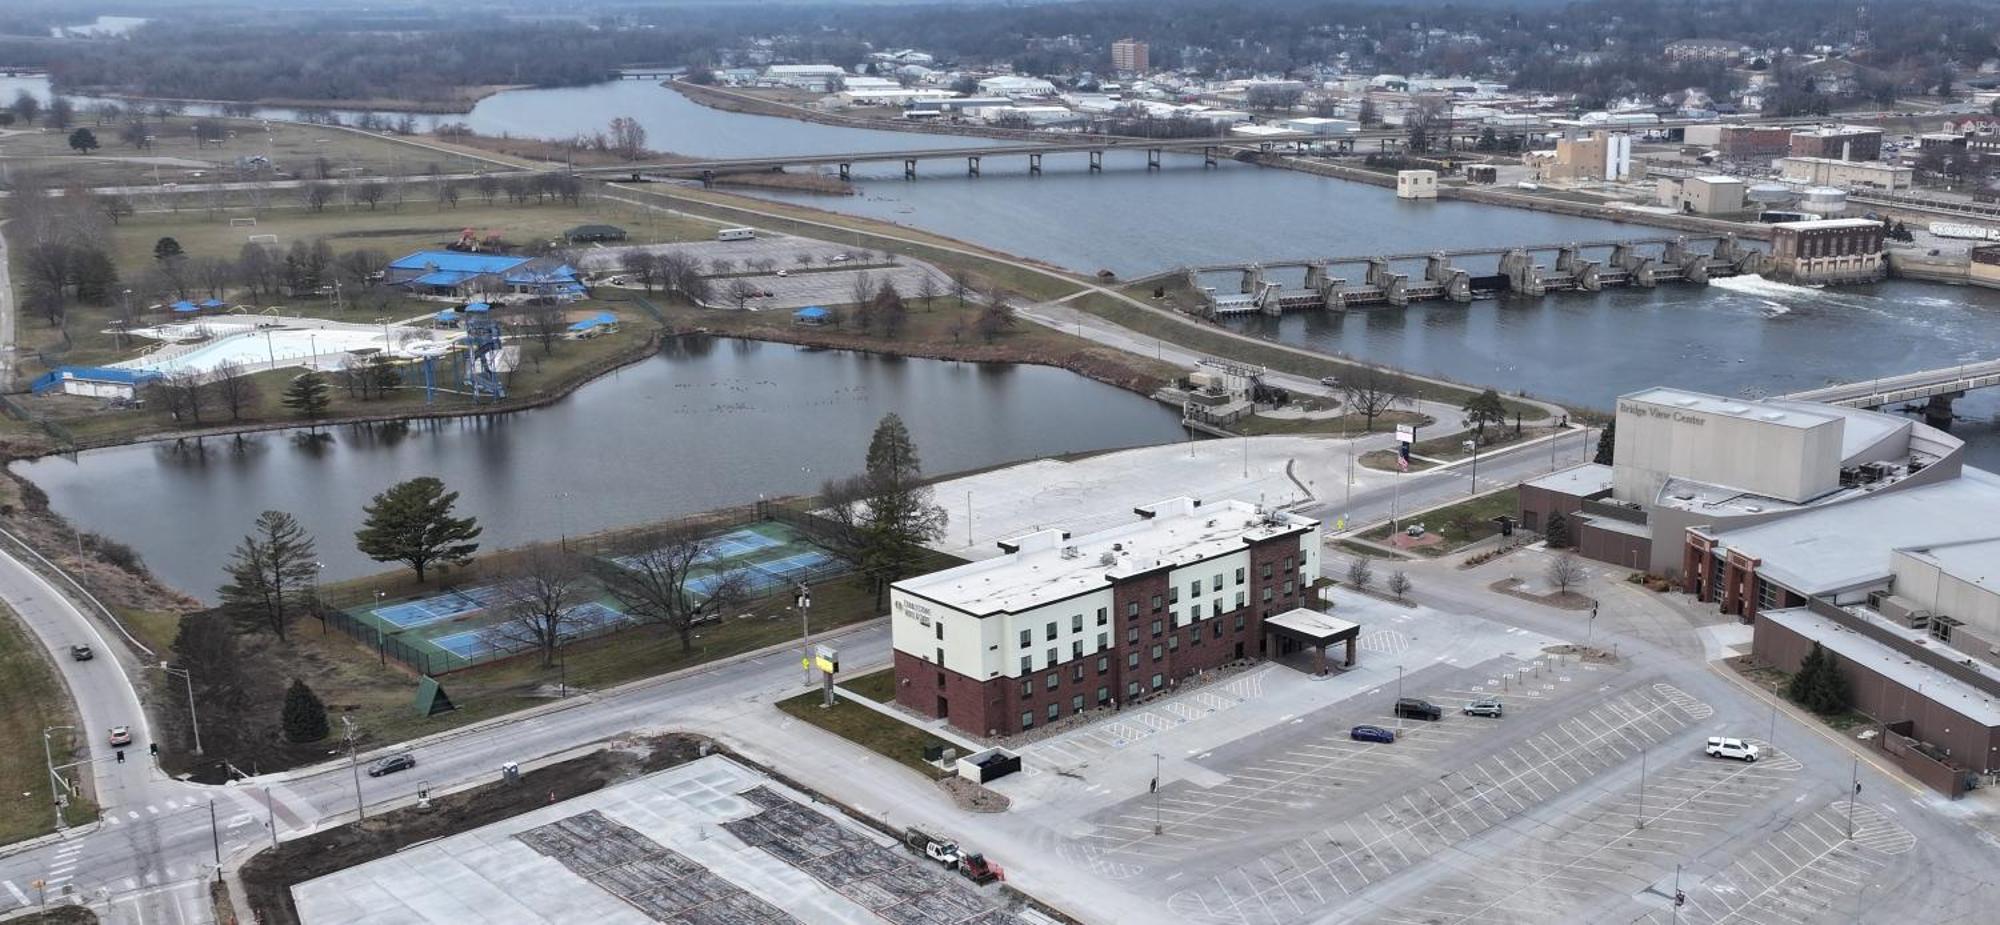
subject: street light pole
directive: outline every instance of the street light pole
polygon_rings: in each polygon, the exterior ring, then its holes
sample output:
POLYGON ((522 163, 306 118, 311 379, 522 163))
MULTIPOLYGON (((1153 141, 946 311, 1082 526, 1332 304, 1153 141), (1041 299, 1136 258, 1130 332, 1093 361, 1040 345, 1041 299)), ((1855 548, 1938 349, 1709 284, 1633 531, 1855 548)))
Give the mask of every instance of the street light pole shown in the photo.
POLYGON ((172 675, 179 675, 184 679, 188 698, 191 724, 194 742, 193 753, 198 756, 204 753, 201 743, 198 718, 192 688, 190 672, 184 669, 173 668, 166 662, 162 661, 159 665, 161 670, 172 675))
POLYGON ((54 766, 50 738, 53 731, 59 729, 75 730, 74 726, 59 725, 45 727, 44 733, 45 762, 47 767, 56 827, 59 830, 65 829, 66 825, 63 815, 63 799, 61 793, 63 788, 54 766))
POLYGON ((1861 788, 1858 779, 1858 756, 1852 759, 1851 776, 1851 786, 1849 792, 1847 815, 1846 835, 1849 840, 1853 839, 1854 833, 1853 818, 1855 801, 1861 788))
POLYGON ((1471 456, 1469 495, 1477 495, 1477 443, 1476 439, 1464 441, 1465 448, 1470 450, 1471 456))
POLYGON ((1642 761, 1640 785, 1638 799, 1638 816, 1636 828, 1643 830, 1645 826, 1644 791, 1645 785, 1647 752, 1642 748, 1642 761))
POLYGON ((341 716, 350 753, 350 763, 353 774, 357 807, 357 821, 365 820, 365 806, 362 799, 361 780, 358 764, 358 756, 355 748, 353 723, 347 715, 341 716))
POLYGON ((796 604, 801 613, 802 645, 802 665, 804 673, 804 682, 809 686, 812 680, 809 617, 811 600, 809 586, 802 582, 797 588, 796 604))
POLYGON ((1155 774, 1152 780, 1151 786, 1154 820, 1153 832, 1156 836, 1162 834, 1162 825, 1160 817, 1159 800, 1159 786, 1162 757, 1160 753, 1155 752, 1155 774))

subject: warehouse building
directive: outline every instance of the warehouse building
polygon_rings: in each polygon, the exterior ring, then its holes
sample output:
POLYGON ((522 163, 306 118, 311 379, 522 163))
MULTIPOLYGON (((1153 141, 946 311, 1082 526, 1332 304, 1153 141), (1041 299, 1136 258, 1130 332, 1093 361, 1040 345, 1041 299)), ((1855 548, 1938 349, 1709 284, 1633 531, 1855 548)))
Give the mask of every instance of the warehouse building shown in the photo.
POLYGON ((1561 513, 1577 551, 1591 558, 1661 575, 1681 575, 1702 569, 1707 560, 1684 553, 1689 527, 1730 528, 1782 518, 1806 510, 1952 479, 1960 470, 1963 443, 1949 434, 1913 420, 1877 412, 1778 399, 1746 400, 1670 388, 1653 388, 1619 397, 1612 465, 1581 465, 1523 484, 1517 517, 1525 529, 1546 532, 1550 516, 1561 513))
POLYGON ((1354 629, 1293 613, 1318 600, 1320 529, 1317 520, 1234 501, 1210 503, 1178 498, 1136 509, 1134 522, 1076 538, 1052 528, 1002 542, 1003 555, 895 583, 891 589, 891 617, 898 704, 976 735, 1013 734, 1088 710, 1117 707, 1166 692, 1182 679, 1243 659, 1280 656, 1346 641, 1351 664, 1354 629))
POLYGON ((1874 161, 1880 159, 1884 133, 1879 129, 1856 126, 1832 126, 1794 132, 1788 137, 1789 156, 1804 158, 1825 158, 1846 161, 1874 161))
POLYGON ((1867 187, 1888 190, 1910 189, 1913 185, 1914 168, 1876 161, 1849 161, 1817 157, 1785 157, 1776 161, 1782 180, 1796 184, 1844 188, 1867 187))
POLYGON ((1657 181, 1657 190, 1661 204, 1684 214, 1707 215, 1727 215, 1748 211, 1747 184, 1739 178, 1718 175, 1680 178, 1663 178, 1657 181))

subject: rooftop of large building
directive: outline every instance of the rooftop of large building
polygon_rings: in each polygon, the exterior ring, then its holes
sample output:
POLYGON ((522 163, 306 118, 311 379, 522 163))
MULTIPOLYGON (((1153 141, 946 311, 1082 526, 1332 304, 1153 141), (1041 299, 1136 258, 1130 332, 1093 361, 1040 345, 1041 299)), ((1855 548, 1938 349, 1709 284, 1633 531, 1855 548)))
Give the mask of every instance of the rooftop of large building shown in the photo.
POLYGON ((1872 226, 1879 228, 1884 224, 1880 221, 1862 218, 1847 218, 1843 219, 1823 219, 1777 223, 1771 226, 1775 229, 1797 232, 1806 231, 1848 229, 1857 229, 1872 226))
POLYGON ((1655 387, 1621 396, 1620 401, 1636 401, 1660 405, 1689 412, 1720 415, 1766 424, 1802 428, 1822 426, 1841 417, 1826 406, 1732 398, 1671 387, 1655 387))
POLYGON ((1769 522, 1716 532, 1719 545, 1759 559, 1758 573, 1802 594, 1814 595, 1861 587, 1888 579, 1892 571, 1891 551, 1907 549, 1936 549, 1954 544, 2000 539, 2000 475, 1967 467, 1957 478, 1812 508, 1769 522))
POLYGON ((1314 519, 1229 500, 1202 505, 1191 498, 1177 498, 1139 508, 1137 521, 1078 537, 1067 537, 1063 530, 1049 529, 1001 542, 1008 554, 897 582, 896 589, 972 614, 1016 613, 1106 587, 1115 582, 1150 571, 1203 561, 1247 548, 1250 544, 1318 526, 1314 519))

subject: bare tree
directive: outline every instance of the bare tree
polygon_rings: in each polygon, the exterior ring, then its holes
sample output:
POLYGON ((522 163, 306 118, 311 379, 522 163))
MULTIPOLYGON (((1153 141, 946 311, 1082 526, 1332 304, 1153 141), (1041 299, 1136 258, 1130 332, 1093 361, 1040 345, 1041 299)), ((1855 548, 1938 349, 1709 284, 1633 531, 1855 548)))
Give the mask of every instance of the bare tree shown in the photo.
POLYGON ((372 180, 358 184, 353 189, 355 197, 368 205, 372 212, 386 195, 388 191, 387 185, 380 181, 372 180))
POLYGON ((795 261, 802 267, 812 267, 816 261, 815 255, 809 252, 801 252, 795 255, 795 261))
POLYGON ((538 652, 543 669, 552 666, 563 645, 572 633, 577 608, 586 601, 582 570, 577 560, 565 552, 543 548, 530 552, 521 564, 519 575, 501 582, 498 608, 505 618, 491 630, 498 639, 538 652))
POLYGON ((739 311, 745 310, 750 300, 759 296, 762 291, 742 278, 731 279, 725 290, 726 295, 731 304, 739 311))
POLYGON ((735 261, 727 258, 715 258, 709 261, 710 271, 712 275, 725 275, 734 271, 735 267, 735 261))
POLYGON ((973 290, 973 285, 970 274, 967 270, 955 266, 950 273, 951 292, 955 299, 959 308, 964 309, 973 290))
POLYGON ((235 263, 227 258, 214 256, 197 258, 191 262, 190 271, 198 287, 206 291, 211 298, 221 299, 227 296, 229 287, 235 282, 237 276, 235 263))
POLYGON ((334 197, 334 189, 330 184, 322 182, 306 183, 301 189, 301 196, 304 203, 314 212, 323 211, 325 207, 334 197))
POLYGON ((1364 554, 1356 554, 1355 558, 1350 561, 1346 576, 1346 580, 1350 585, 1359 590, 1365 590, 1372 584, 1374 575, 1371 558, 1364 554))
POLYGON ((521 320, 530 336, 541 344, 544 356, 552 355, 554 343, 562 338, 567 328, 566 315, 561 305, 547 299, 538 299, 524 310, 521 320))
POLYGON ((1395 596, 1398 601, 1404 600, 1413 583, 1404 570, 1398 569, 1391 574, 1386 583, 1387 589, 1395 596))
POLYGON ((441 182, 437 188, 437 199, 439 203, 456 209, 462 196, 463 190, 463 182, 456 180, 447 180, 441 182))
POLYGON ((175 423, 188 423, 199 426, 202 422, 201 414, 207 398, 205 384, 201 375, 193 370, 181 369, 166 375, 155 381, 150 391, 159 405, 165 407, 175 423))
POLYGON ((942 294, 940 285, 934 273, 927 271, 921 275, 916 295, 921 301, 926 312, 932 309, 934 300, 942 294))
POLYGON ((1343 379, 1341 389, 1350 413, 1360 413, 1364 418, 1367 430, 1372 432, 1373 422, 1397 403, 1409 399, 1408 385, 1402 378, 1371 367, 1356 371, 1343 379))
POLYGON ((1585 570, 1580 560, 1574 553, 1564 552, 1549 562, 1545 574, 1546 578, 1559 594, 1565 595, 1585 578, 1585 570))
POLYGON ((857 306, 865 306, 871 303, 877 290, 871 275, 866 270, 854 273, 851 279, 850 303, 857 306))
POLYGON ((486 173, 482 173, 476 177, 473 183, 475 189, 487 205, 491 206, 495 197, 501 190, 501 183, 498 177, 486 173))
POLYGON ((233 362, 225 362, 214 369, 211 374, 212 389, 217 398, 229 412, 232 421, 241 419, 242 412, 256 403, 258 396, 255 380, 238 364, 233 362))
POLYGON ((606 585, 630 615, 639 620, 660 625, 680 638, 682 652, 692 651, 693 631, 698 624, 720 618, 723 609, 745 598, 748 577, 742 570, 726 570, 690 583, 715 557, 715 542, 691 527, 674 527, 658 540, 651 550, 618 560, 615 568, 602 574, 606 585))
POLYGON ((645 128, 634 118, 623 116, 612 119, 610 125, 609 148, 625 160, 634 160, 646 153, 647 134, 645 128))
POLYGON ((647 294, 651 294, 660 279, 661 262, 655 254, 641 249, 635 249, 626 252, 620 256, 620 267, 627 275, 639 280, 647 294))

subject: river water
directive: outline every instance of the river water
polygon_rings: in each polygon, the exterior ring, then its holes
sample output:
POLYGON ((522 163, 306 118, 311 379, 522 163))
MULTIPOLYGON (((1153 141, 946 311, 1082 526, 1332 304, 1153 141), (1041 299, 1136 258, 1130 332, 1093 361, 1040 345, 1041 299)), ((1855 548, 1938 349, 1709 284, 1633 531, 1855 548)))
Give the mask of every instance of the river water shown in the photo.
POLYGON ((499 548, 816 490, 823 480, 859 471, 874 425, 887 412, 904 417, 929 472, 938 474, 1057 454, 1154 444, 1183 438, 1176 413, 1150 400, 1055 368, 920 360, 724 339, 690 339, 653 358, 614 374, 547 408, 488 418, 322 428, 317 438, 301 431, 126 446, 14 464, 14 469, 46 490, 56 508, 78 525, 134 545, 159 577, 191 594, 208 595, 218 585, 229 548, 264 508, 287 509, 316 536, 327 579, 354 577, 383 569, 354 550, 351 537, 367 499, 398 480, 433 474, 463 493, 458 509, 481 519, 484 546, 499 548))
MULTIPOLYGON (((211 587, 221 550, 181 541, 191 519, 233 536, 263 507, 310 504, 333 573, 365 568, 343 541, 365 496, 409 474, 465 472, 466 505, 489 523, 488 542, 501 544, 742 502, 758 493, 812 489, 824 473, 792 473, 786 448, 808 444, 822 461, 856 461, 869 424, 886 407, 906 408, 935 472, 1066 450, 1126 445, 1178 437, 1171 415, 1141 400, 1054 370, 971 373, 948 364, 900 363, 896 387, 875 379, 861 408, 836 418, 799 398, 741 408, 729 400, 696 398, 704 382, 776 382, 838 394, 853 374, 890 362, 775 348, 713 350, 679 372, 673 359, 642 365, 552 408, 481 424, 418 426, 393 439, 372 430, 337 430, 331 443, 305 448, 289 437, 255 437, 241 453, 212 440, 203 455, 167 446, 114 449, 24 466, 67 514, 138 545, 169 579, 195 591, 211 587), (670 427, 635 426, 624 407, 637 401, 670 427), (961 383, 933 396, 926 377, 961 383)), ((1636 290, 1229 321, 1239 330, 1461 380, 1605 409, 1620 392, 1663 383, 1730 394, 1774 394, 1821 384, 2000 356, 2000 292, 1905 282, 1822 290, 1748 280, 1636 290)), ((857 166, 859 195, 835 198, 772 191, 764 196, 926 229, 1088 273, 1107 268, 1127 277, 1187 264, 1661 236, 1650 227, 1453 202, 1407 203, 1376 187, 1231 163, 1207 170, 1196 157, 1168 156, 1164 171, 1146 172, 1141 150, 1111 151, 1104 174, 1089 174, 1082 156, 1050 156, 1039 178, 1017 157, 988 157, 977 180, 955 159, 924 162, 917 181, 902 181, 899 164, 857 166)), ((460 117, 481 132, 560 136, 597 129, 619 114, 641 118, 655 146, 694 156, 881 150, 983 143, 976 139, 851 129, 712 110, 647 81, 620 81, 585 88, 502 92, 460 117)), ((1972 443, 1975 463, 2000 468, 2000 394, 1982 392, 1961 400, 1959 433, 1972 443)), ((0 80, 0 98, 48 89, 42 80, 0 80)))

